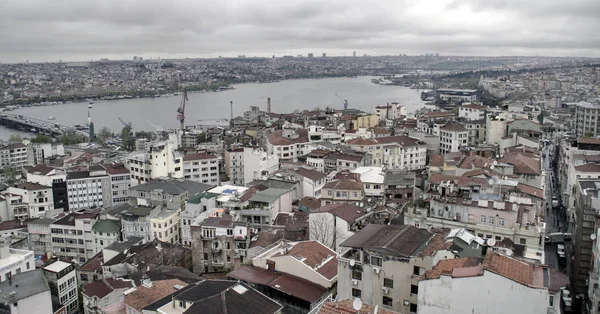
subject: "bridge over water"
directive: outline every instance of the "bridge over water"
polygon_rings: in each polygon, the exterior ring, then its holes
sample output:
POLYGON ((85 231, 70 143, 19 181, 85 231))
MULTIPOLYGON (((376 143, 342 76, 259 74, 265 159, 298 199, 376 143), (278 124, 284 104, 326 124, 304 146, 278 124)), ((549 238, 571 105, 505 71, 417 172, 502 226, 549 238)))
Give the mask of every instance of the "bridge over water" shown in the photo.
POLYGON ((84 129, 84 127, 77 128, 73 126, 67 126, 52 122, 29 117, 21 115, 2 113, 0 116, 0 125, 5 126, 5 127, 22 131, 53 136, 59 136, 71 132, 75 132, 77 135, 82 136, 89 137, 89 131, 84 129))

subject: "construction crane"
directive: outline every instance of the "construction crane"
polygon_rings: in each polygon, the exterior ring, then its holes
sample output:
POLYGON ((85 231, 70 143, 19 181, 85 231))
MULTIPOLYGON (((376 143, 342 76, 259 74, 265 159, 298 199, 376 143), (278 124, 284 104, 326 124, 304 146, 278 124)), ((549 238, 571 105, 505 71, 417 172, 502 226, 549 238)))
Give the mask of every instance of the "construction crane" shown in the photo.
POLYGON ((117 117, 119 121, 123 124, 124 127, 127 127, 131 129, 132 127, 132 126, 131 122, 126 122, 122 119, 119 117, 117 117))
POLYGON ((150 121, 147 118, 146 121, 147 122, 154 127, 155 131, 158 132, 162 132, 165 130, 160 126, 158 126, 154 124, 150 121))
POLYGON ((340 101, 342 101, 342 102, 344 106, 344 110, 346 110, 348 107, 348 102, 345 98, 344 101, 336 92, 335 94, 340 101))
POLYGON ((187 101, 188 101, 187 92, 188 91, 184 90, 182 100, 180 105, 178 109, 177 110, 177 119, 180 123, 182 132, 185 128, 185 109, 187 101))

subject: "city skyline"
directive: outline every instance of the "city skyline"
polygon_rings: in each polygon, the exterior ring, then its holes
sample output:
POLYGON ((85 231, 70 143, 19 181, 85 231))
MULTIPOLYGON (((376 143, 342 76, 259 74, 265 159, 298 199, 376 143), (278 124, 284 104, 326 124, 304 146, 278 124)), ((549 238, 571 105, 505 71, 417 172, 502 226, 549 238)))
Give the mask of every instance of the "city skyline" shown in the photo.
POLYGON ((553 56, 600 57, 600 39, 595 30, 600 24, 594 13, 600 12, 600 1, 578 0, 571 3, 531 1, 524 3, 512 0, 492 4, 475 0, 379 1, 374 4, 362 2, 334 1, 321 2, 312 0, 269 3, 265 1, 196 2, 184 0, 173 3, 146 1, 69 1, 57 3, 45 0, 32 0, 25 3, 0 2, 0 63, 26 62, 86 61, 102 59, 130 59, 135 56, 171 59, 246 55, 265 57, 314 53, 316 57, 326 52, 328 56, 351 56, 354 50, 358 55, 421 55, 429 53, 451 56, 553 56))

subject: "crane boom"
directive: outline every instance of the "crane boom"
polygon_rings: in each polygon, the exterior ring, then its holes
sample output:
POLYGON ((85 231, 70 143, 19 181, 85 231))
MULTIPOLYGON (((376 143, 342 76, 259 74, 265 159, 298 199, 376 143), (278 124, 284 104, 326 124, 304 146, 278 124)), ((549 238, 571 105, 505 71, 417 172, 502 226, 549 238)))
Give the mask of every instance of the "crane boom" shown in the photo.
POLYGON ((181 129, 184 130, 185 126, 185 109, 187 101, 188 101, 187 92, 188 91, 184 90, 181 104, 177 110, 177 119, 180 123, 181 125, 181 129))
POLYGON ((130 129, 132 125, 131 122, 126 122, 122 119, 119 117, 117 117, 119 121, 123 124, 124 127, 129 127, 130 129))
POLYGON ((345 110, 348 108, 348 101, 346 99, 342 99, 336 92, 335 94, 339 100, 343 103, 344 107, 344 111, 345 110))

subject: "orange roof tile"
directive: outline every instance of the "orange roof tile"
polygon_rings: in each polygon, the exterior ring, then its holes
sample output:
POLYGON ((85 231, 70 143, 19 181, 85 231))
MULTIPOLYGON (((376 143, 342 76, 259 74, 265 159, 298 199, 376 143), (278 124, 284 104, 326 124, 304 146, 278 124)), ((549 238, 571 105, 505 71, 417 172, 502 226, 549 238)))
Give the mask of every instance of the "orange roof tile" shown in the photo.
POLYGON ((186 286, 188 284, 178 279, 171 279, 152 282, 152 287, 139 286, 134 292, 130 293, 125 296, 124 303, 138 311, 141 312, 144 307, 169 295, 177 291, 174 287, 176 285, 186 286))
MULTIPOLYGON (((318 314, 356 314, 357 312, 353 307, 353 300, 346 299, 344 300, 324 303, 320 310, 319 310, 318 314)), ((363 304, 361 308, 358 312, 362 314, 375 314, 375 306, 367 304, 363 304)), ((379 307, 377 310, 377 314, 400 314, 397 312, 393 311, 379 307)))

